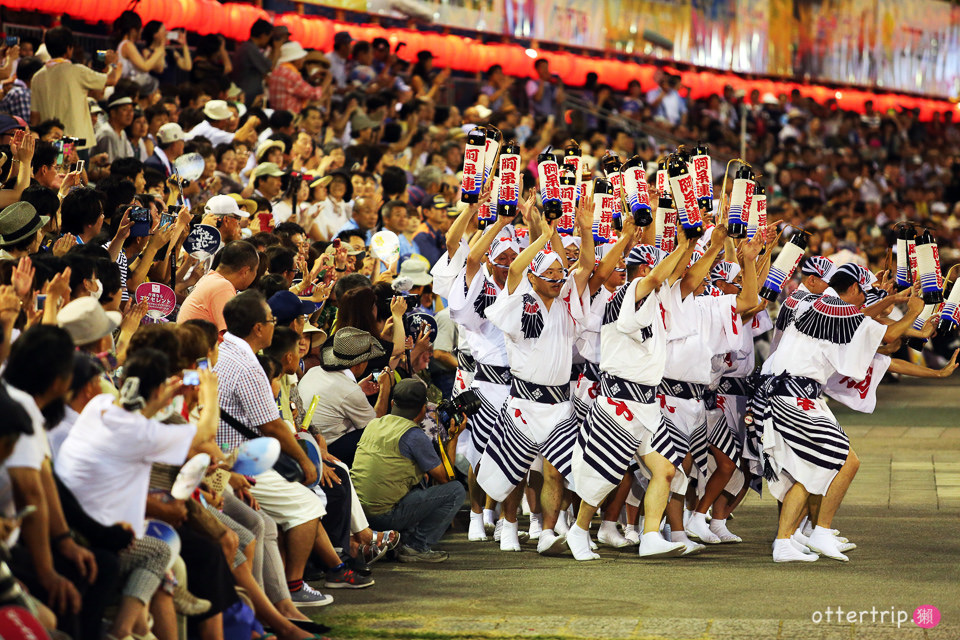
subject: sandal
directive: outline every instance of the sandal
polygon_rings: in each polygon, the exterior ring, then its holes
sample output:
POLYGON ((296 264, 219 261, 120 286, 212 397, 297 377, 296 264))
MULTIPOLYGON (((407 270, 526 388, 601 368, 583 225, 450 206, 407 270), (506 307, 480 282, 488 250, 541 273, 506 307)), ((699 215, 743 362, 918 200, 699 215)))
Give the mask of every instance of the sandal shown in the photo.
POLYGON ((313 621, 299 620, 291 619, 287 618, 287 620, 302 630, 314 634, 322 634, 330 631, 330 627, 313 621))
POLYGON ((400 538, 399 532, 390 529, 390 531, 382 532, 373 531, 373 537, 370 543, 367 543, 360 546, 359 550, 364 560, 367 564, 371 564, 380 559, 399 544, 400 538))

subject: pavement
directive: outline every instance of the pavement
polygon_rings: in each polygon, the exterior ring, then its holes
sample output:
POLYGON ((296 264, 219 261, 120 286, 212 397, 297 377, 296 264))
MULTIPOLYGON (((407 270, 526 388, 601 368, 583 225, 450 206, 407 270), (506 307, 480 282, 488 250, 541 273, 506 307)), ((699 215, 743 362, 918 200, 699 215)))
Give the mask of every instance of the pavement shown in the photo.
POLYGON ((868 416, 831 404, 861 460, 861 468, 833 524, 858 545, 847 564, 822 558, 816 563, 774 565, 769 550, 776 526, 776 503, 766 492, 761 498, 751 493, 728 526, 745 540, 742 544, 710 546, 700 557, 642 562, 633 552, 600 548, 601 561, 577 564, 571 557, 541 558, 530 543, 519 554, 502 554, 493 542, 468 543, 462 523, 441 542, 452 557, 441 565, 374 564, 375 587, 354 591, 336 590, 334 604, 317 611, 316 619, 333 627, 330 638, 466 639, 487 638, 585 639, 597 638, 729 640, 888 640, 960 640, 960 408, 960 375, 950 380, 924 380, 881 385, 877 410, 868 416), (936 627, 924 630, 913 622, 914 611, 923 604, 938 607, 942 619, 936 627))

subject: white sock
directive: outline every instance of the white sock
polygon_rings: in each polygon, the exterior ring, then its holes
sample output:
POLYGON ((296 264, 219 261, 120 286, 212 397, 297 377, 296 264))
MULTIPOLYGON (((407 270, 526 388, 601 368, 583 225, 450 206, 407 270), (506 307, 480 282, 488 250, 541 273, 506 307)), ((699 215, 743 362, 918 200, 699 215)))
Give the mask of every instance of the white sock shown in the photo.
POLYGON ((695 521, 704 525, 707 526, 706 519, 706 515, 702 513, 698 512, 692 512, 690 519, 691 522, 695 521))
POLYGON ((476 521, 480 521, 482 524, 483 520, 483 514, 481 513, 475 513, 471 511, 470 514, 470 520, 471 522, 476 521))
POLYGON ((484 509, 482 515, 484 523, 495 524, 497 519, 496 516, 496 511, 492 509, 484 509))
POLYGON ((831 529, 827 528, 817 525, 813 530, 810 537, 825 537, 831 539, 835 538, 831 529))
POLYGON ((616 521, 603 520, 597 533, 605 533, 618 534, 619 532, 616 521))
POLYGON ((635 528, 634 525, 627 524, 624 528, 624 534, 634 531, 635 531, 639 530, 635 528))
POLYGON ((501 533, 500 546, 501 550, 512 550, 519 549, 520 545, 518 535, 518 522, 509 522, 504 519, 502 524, 501 533))
POLYGON ((674 542, 682 542, 686 544, 692 544, 692 542, 686 534, 684 530, 675 532, 671 532, 671 540, 674 542))

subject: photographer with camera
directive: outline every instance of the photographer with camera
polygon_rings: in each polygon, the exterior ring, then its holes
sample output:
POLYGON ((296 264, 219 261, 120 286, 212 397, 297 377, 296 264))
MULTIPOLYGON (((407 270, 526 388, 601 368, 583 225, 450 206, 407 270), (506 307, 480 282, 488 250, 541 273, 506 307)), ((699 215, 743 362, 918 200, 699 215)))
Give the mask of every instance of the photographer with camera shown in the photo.
MULTIPOLYGON (((390 415, 372 420, 368 423, 359 442, 351 472, 352 479, 371 528, 378 530, 401 530, 403 543, 398 550, 398 561, 436 563, 445 561, 449 556, 446 552, 432 549, 446 531, 467 495, 464 486, 454 479, 452 469, 445 465, 430 439, 418 425, 427 414, 427 387, 420 379, 401 380, 394 388, 390 415), (425 474, 434 482, 429 486, 422 486, 425 474)), ((453 414, 445 424, 451 439, 443 445, 447 460, 454 459, 459 435, 467 423, 466 411, 453 414)))

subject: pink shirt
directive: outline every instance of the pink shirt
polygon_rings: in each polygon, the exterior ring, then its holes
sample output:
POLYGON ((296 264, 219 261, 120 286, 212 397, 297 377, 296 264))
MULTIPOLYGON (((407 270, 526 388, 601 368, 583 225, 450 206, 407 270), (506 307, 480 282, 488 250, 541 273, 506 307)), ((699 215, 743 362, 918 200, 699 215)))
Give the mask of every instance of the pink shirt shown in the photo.
POLYGON ((206 320, 215 324, 221 332, 227 330, 223 316, 223 309, 226 303, 238 293, 235 287, 216 270, 205 275, 198 281, 193 290, 183 302, 177 317, 177 322, 181 323, 187 320, 194 319, 206 320))

